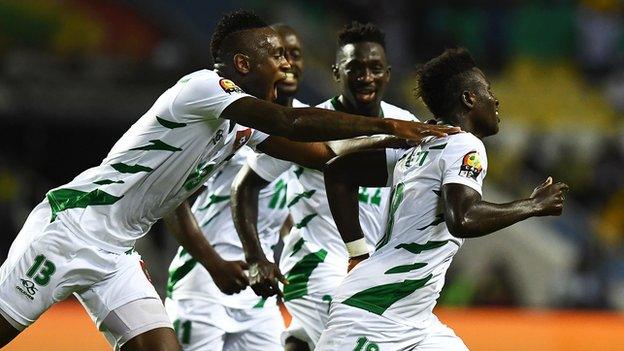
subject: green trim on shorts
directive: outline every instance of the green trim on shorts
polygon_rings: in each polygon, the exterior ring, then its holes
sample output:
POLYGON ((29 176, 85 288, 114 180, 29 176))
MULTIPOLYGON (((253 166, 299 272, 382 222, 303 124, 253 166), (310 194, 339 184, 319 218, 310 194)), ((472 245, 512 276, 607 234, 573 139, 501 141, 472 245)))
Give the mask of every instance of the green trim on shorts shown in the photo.
POLYGON ((288 301, 308 295, 308 282, 312 273, 320 263, 324 261, 327 255, 327 251, 323 249, 316 252, 308 254, 295 264, 286 277, 289 283, 284 286, 284 301, 288 301))

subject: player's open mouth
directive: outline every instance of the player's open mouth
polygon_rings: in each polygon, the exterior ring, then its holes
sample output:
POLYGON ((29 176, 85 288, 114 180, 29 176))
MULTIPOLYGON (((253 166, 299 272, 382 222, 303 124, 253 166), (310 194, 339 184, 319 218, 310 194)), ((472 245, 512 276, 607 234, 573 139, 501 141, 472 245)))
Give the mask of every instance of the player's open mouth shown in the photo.
POLYGON ((370 103, 375 101, 376 95, 376 91, 374 90, 364 90, 360 91, 356 91, 355 93, 355 97, 356 97, 358 101, 365 103, 370 103))
POLYGON ((285 79, 279 82, 282 84, 286 84, 291 85, 297 84, 297 78, 294 73, 290 72, 286 72, 288 73, 285 73, 285 79))

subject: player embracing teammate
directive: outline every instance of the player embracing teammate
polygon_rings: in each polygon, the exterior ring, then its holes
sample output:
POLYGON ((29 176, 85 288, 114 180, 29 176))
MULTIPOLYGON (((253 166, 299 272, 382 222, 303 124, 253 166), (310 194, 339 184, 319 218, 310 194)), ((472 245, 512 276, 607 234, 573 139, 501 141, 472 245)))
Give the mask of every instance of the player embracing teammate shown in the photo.
MULTIPOLYGON (((417 141, 426 135, 442 135, 457 130, 394 119, 380 120, 316 108, 290 108, 271 103, 276 99, 278 83, 287 79, 291 67, 284 55, 284 46, 278 34, 256 15, 248 12, 237 12, 223 17, 216 28, 211 45, 215 65, 213 70, 204 69, 183 77, 157 99, 151 108, 118 140, 102 163, 81 173, 68 183, 48 192, 45 199, 32 211, 10 249, 7 259, 0 269, 0 346, 7 344, 51 306, 73 294, 79 298, 100 330, 104 331, 110 341, 122 350, 181 350, 172 326, 158 295, 144 273, 139 255, 134 250, 134 242, 145 235, 157 220, 175 211, 174 216, 189 212, 184 203, 243 146, 248 145, 273 156, 290 160, 308 167, 321 167, 332 157, 339 153, 320 143, 308 142, 349 138, 365 135, 388 134, 417 141)), ((218 255, 200 231, 191 229, 193 223, 182 220, 178 240, 195 259, 210 272, 215 270, 214 262, 220 262, 218 255)))
MULTIPOLYGON (((254 241, 256 228, 247 224, 254 221, 255 203, 250 197, 258 192, 257 188, 251 191, 251 182, 247 178, 260 176, 268 182, 278 178, 285 172, 293 174, 288 185, 287 206, 291 213, 294 225, 289 235, 285 237, 283 249, 279 265, 288 282, 283 288, 283 300, 292 318, 292 323, 282 338, 287 350, 312 350, 325 327, 331 302, 336 288, 347 274, 347 249, 341 239, 329 209, 322 172, 314 169, 295 166, 291 163, 274 159, 265 155, 256 155, 250 159, 234 186, 234 217, 246 250, 246 259, 249 264, 265 267, 274 265, 264 258, 254 241)), ((359 114, 380 120, 390 116, 407 120, 416 120, 413 114, 383 101, 383 96, 390 78, 391 68, 387 60, 384 33, 374 25, 355 22, 347 26, 339 33, 335 64, 332 68, 333 75, 340 88, 340 94, 316 106, 325 109, 359 114)), ((368 247, 372 249, 378 240, 389 195, 389 189, 377 187, 361 187, 358 194, 360 219, 367 239, 368 247)), ((361 138, 331 143, 333 150, 343 150, 355 146, 359 148, 370 148, 383 147, 376 138, 361 138)), ((268 286, 273 277, 267 276, 268 286)), ((271 273, 269 268, 260 271, 271 273)))

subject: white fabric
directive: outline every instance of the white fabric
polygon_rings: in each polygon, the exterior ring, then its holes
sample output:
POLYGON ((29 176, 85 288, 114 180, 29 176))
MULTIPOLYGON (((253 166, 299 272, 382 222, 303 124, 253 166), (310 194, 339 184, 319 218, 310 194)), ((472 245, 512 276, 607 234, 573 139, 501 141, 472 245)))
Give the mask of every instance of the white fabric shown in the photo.
POLYGON ((153 223, 176 207, 190 195, 238 149, 246 143, 253 146, 263 141, 268 135, 232 123, 221 116, 222 111, 230 104, 238 99, 249 96, 236 88, 230 89, 234 84, 220 77, 211 70, 200 70, 184 77, 159 97, 151 108, 120 138, 100 165, 84 171, 69 183, 50 191, 47 196, 57 217, 52 219, 62 221, 75 232, 79 232, 84 239, 108 251, 123 252, 133 247, 135 241, 146 233, 153 223), (81 196, 78 191, 91 194, 81 196), (73 202, 80 203, 72 207, 73 202))
POLYGON ((463 342, 450 328, 443 324, 433 315, 427 320, 422 322, 419 328, 397 324, 380 316, 358 309, 337 303, 332 304, 329 321, 327 327, 322 334, 315 350, 322 351, 404 351, 412 350, 425 351, 467 351, 468 349, 463 342))
POLYGON ((222 350, 227 351, 250 350, 280 350, 280 334, 284 327, 283 319, 276 305, 266 306, 262 309, 242 309, 230 308, 219 304, 215 304, 199 299, 185 299, 177 300, 167 299, 165 305, 172 322, 176 327, 178 336, 184 351, 222 350))
POLYGON ((395 163, 393 192, 385 233, 371 257, 357 265, 343 281, 335 294, 334 301, 380 315, 398 324, 419 328, 424 320, 431 318, 432 312, 443 285, 445 274, 454 256, 465 240, 451 236, 445 223, 440 191, 443 184, 456 183, 467 185, 479 192, 487 170, 487 157, 482 142, 472 134, 463 133, 443 138, 433 139, 407 151, 394 151, 389 154, 388 163, 395 163), (479 169, 469 174, 463 165, 466 156, 476 152, 480 158, 479 169))
POLYGON ((0 308, 17 322, 26 326, 31 324, 54 303, 64 300, 74 292, 99 327, 109 312, 127 303, 144 298, 160 298, 145 274, 140 257, 136 252, 116 253, 105 251, 84 241, 82 237, 65 227, 61 220, 48 223, 51 212, 49 205, 45 202, 36 207, 31 214, 11 247, 8 257, 0 269, 0 308), (37 258, 43 256, 42 264, 29 275, 29 270, 37 264, 37 258), (41 280, 47 275, 49 279, 41 280))
POLYGON ((162 302, 159 298, 146 298, 144 299, 136 300, 117 308, 109 313, 103 322, 101 328, 109 342, 113 346, 117 349, 133 338, 148 331, 160 328, 173 328, 162 302))

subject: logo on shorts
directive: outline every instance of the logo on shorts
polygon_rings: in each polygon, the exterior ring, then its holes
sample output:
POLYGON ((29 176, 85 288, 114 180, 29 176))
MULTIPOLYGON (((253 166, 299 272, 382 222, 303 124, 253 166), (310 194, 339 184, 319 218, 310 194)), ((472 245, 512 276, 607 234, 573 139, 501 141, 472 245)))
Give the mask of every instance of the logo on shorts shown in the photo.
POLYGON ((239 87, 232 81, 228 79, 220 79, 219 84, 223 90, 229 94, 233 93, 231 92, 243 93, 243 90, 239 87))
POLYGON ((481 157, 475 150, 466 154, 463 158, 462 165, 461 164, 459 175, 470 178, 476 179, 482 170, 481 157))
POLYGON ((38 290, 33 282, 25 279, 20 278, 22 287, 16 285, 16 289, 26 296, 31 300, 34 300, 34 296, 38 290))

